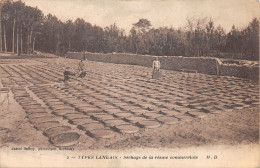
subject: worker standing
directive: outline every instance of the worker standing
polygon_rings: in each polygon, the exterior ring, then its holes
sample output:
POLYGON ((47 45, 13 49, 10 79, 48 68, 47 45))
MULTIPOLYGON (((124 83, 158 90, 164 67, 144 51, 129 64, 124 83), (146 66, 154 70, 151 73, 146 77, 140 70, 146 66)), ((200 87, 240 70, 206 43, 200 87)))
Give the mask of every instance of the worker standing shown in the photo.
POLYGON ((158 78, 160 74, 159 72, 161 65, 159 59, 158 61, 158 57, 155 58, 157 59, 153 61, 153 63, 152 68, 153 66, 152 78, 158 78))

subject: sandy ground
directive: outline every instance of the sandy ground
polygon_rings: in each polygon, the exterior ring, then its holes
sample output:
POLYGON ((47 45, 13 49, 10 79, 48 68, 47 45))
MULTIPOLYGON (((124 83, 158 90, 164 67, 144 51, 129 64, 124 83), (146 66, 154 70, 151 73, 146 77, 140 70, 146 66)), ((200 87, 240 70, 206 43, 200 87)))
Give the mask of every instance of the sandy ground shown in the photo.
POLYGON ((130 138, 107 146, 109 148, 116 149, 138 147, 158 148, 162 147, 173 148, 179 148, 195 146, 212 145, 235 145, 242 144, 259 143, 259 107, 253 107, 241 110, 237 110, 227 113, 215 115, 211 115, 207 117, 200 119, 195 119, 189 122, 184 122, 171 126, 164 126, 157 129, 144 131, 143 133, 130 138))
MULTIPOLYGON (((156 129, 148 129, 133 135, 126 135, 123 140, 106 140, 94 141, 92 138, 87 140, 83 143, 74 148, 78 150, 93 149, 127 149, 144 147, 151 148, 159 148, 163 147, 172 148, 179 148, 195 146, 212 145, 234 145, 255 143, 259 142, 259 107, 251 107, 241 110, 237 110, 222 114, 212 115, 202 118, 198 118, 188 122, 183 122, 173 125, 166 125, 156 129)), ((19 106, 11 97, 10 100, 10 106, 6 102, 1 109, 1 120, 0 118, 1 128, 0 134, 1 138, 1 147, 54 147, 48 142, 48 138, 43 135, 42 132, 33 129, 31 124, 25 119, 23 110, 19 106), (3 130, 3 128, 7 128, 7 130, 3 130)))
MULTIPOLYGON (((77 150, 96 149, 120 149, 143 148, 160 148, 164 147, 171 148, 180 148, 196 146, 213 145, 228 145, 251 144, 255 144, 259 142, 259 107, 256 105, 239 110, 234 110, 217 114, 209 114, 202 118, 195 118, 190 121, 184 121, 171 125, 163 125, 158 128, 142 129, 138 132, 133 134, 118 134, 115 138, 109 139, 101 139, 97 140, 85 135, 83 131, 79 131, 82 135, 78 144, 73 147, 77 150)), ((2 101, 0 116, 0 148, 13 147, 53 147, 46 136, 44 136, 42 131, 35 130, 25 117, 26 113, 14 99, 12 91, 9 95, 9 104, 8 99, 4 99, 8 94, 4 92, 1 92, 1 103, 2 101)), ((63 64, 63 60, 55 59, 57 65, 63 64)), ((77 60, 70 60, 70 62, 77 62, 77 60)), ((41 62, 45 62, 43 59, 41 62)))
MULTIPOLYGON (((23 109, 21 107, 13 98, 13 94, 10 93, 9 98, 9 105, 8 103, 8 99, 4 101, 5 102, 1 105, 1 109, 0 124, 1 122, 0 131, 0 137, 1 135, 0 143, 1 147, 48 147, 52 146, 48 141, 47 137, 43 136, 42 132, 38 131, 35 129, 33 127, 28 121, 25 117, 25 113, 23 109)), ((2 93, 0 97, 4 97, 7 95, 2 93)))

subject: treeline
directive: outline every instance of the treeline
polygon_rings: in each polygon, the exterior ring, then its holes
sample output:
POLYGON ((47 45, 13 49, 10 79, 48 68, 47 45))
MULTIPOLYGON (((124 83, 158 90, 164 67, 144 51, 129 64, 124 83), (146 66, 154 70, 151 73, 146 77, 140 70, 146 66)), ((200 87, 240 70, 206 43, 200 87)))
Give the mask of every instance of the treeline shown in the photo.
POLYGON ((121 53, 133 53, 140 54, 176 56, 176 55, 187 56, 202 56, 229 57, 241 59, 258 60, 259 50, 259 20, 255 18, 249 23, 247 27, 240 29, 234 26, 232 27, 231 31, 227 33, 222 26, 214 24, 213 20, 205 18, 189 18, 185 27, 178 29, 163 27, 157 29, 153 28, 150 21, 146 19, 140 19, 137 23, 133 24, 132 28, 128 34, 124 30, 119 28, 114 24, 108 27, 102 28, 96 25, 92 25, 84 20, 79 18, 74 21, 69 20, 65 22, 60 21, 56 16, 49 14, 46 16, 37 8, 26 6, 23 2, 19 1, 14 2, 6 1, 2 7, 1 18, 2 38, 0 39, 2 43, 1 50, 7 52, 13 52, 19 54, 32 53, 36 50, 63 55, 70 51, 75 52, 83 51, 103 53, 110 53, 114 52, 121 53))

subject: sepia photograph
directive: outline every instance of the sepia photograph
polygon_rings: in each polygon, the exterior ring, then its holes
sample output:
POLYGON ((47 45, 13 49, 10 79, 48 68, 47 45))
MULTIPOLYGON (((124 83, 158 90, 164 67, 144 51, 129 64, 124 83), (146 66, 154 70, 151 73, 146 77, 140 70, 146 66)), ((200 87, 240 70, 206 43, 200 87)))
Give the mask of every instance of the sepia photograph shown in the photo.
POLYGON ((259 0, 87 0, 0 0, 0 167, 163 167, 260 167, 259 124, 259 36, 260 4, 259 0))

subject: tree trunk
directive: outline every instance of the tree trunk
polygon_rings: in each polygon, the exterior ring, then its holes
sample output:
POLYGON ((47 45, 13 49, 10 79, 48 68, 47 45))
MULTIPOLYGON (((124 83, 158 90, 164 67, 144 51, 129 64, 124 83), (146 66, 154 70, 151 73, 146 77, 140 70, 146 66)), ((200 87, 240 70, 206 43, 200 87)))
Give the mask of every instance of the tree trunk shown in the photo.
POLYGON ((59 33, 58 31, 57 40, 58 38, 56 48, 56 54, 59 55, 59 44, 60 40, 59 37, 60 39, 59 33))
POLYGON ((70 52, 71 46, 71 42, 69 40, 69 47, 68 45, 69 49, 68 47, 68 52, 70 52))
POLYGON ((32 53, 34 53, 35 42, 36 36, 33 38, 33 42, 32 46, 33 44, 32 49, 32 53))
POLYGON ((17 51, 17 55, 19 55, 19 29, 17 27, 17 49, 16 47, 17 51))
POLYGON ((26 46, 27 50, 27 54, 30 54, 30 32, 29 34, 30 30, 29 32, 29 26, 27 32, 28 33, 27 38, 27 48, 26 46))
POLYGON ((13 33, 12 46, 12 51, 14 54, 15 50, 15 28, 16 20, 14 17, 13 29, 13 33))
MULTIPOLYGON (((0 48, 0 52, 2 52, 2 24, 1 19, 2 21, 1 16, 3 15, 0 14, 0 48)), ((3 2, 0 1, 0 12, 1 14, 2 12, 2 10, 3 2)))
POLYGON ((4 51, 7 52, 7 48, 6 39, 6 32, 5 25, 3 26, 4 36, 4 51))
POLYGON ((31 29, 30 33, 29 46, 29 52, 31 55, 32 51, 32 37, 33 29, 31 29))
POLYGON ((139 50, 137 42, 135 44, 135 48, 136 52, 135 50, 136 54, 138 54, 138 50, 139 50))
MULTIPOLYGON (((2 32, 1 25, 1 21, 0 22, 0 52, 2 52, 2 32)), ((0 18, 1 19, 1 15, 0 18)))
POLYGON ((21 29, 20 33, 20 37, 21 43, 20 41, 21 49, 21 54, 23 54, 23 42, 22 29, 21 29))

